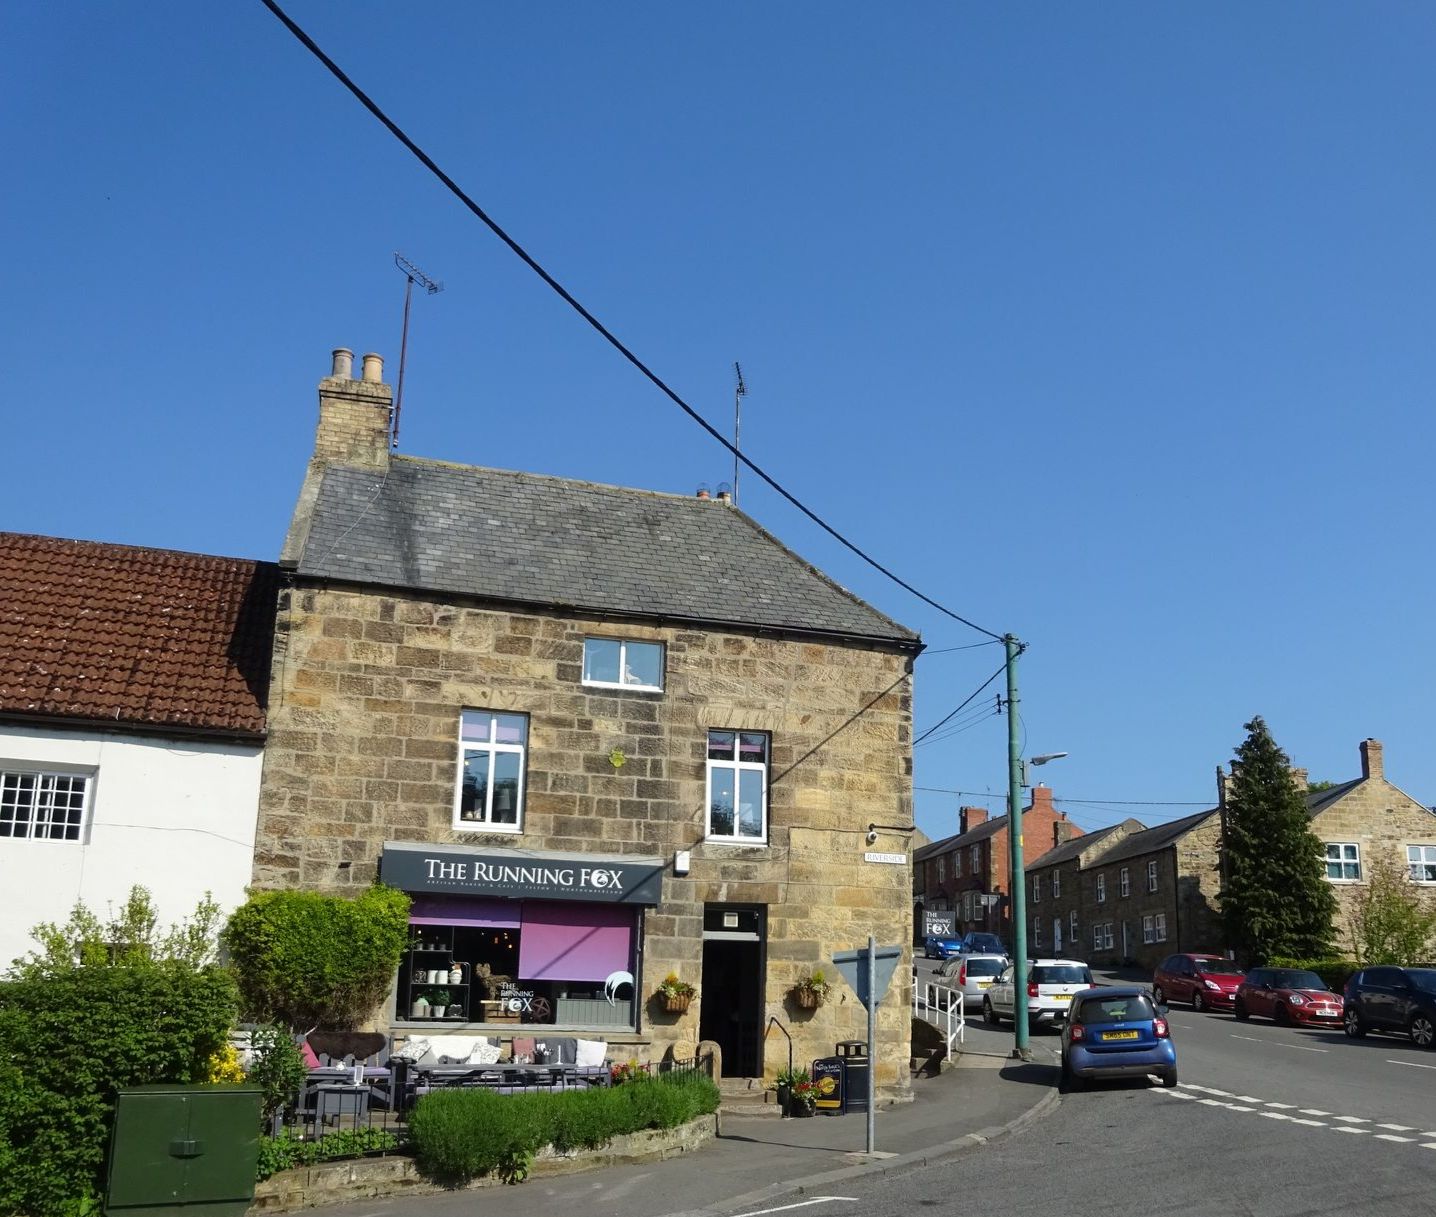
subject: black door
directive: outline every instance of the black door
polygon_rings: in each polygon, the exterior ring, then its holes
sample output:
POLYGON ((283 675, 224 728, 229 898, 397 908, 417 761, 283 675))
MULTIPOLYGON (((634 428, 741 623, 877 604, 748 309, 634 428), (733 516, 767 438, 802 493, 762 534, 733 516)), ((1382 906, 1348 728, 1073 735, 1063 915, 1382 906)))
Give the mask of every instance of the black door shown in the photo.
POLYGON ((762 1075, 762 1018, 764 990, 765 910, 760 906, 709 905, 705 907, 700 1037, 717 1043, 722 1051, 722 1076, 755 1077, 762 1075))

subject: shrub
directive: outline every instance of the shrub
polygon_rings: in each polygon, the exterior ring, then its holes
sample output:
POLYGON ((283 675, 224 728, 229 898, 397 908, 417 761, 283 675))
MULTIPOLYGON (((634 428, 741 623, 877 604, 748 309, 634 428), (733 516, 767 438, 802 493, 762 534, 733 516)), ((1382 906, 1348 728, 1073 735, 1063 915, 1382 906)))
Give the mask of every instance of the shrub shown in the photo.
POLYGON ((119 967, 82 966, 11 981, 0 988, 0 1211, 27 1213, 34 1217, 73 1212, 101 1188, 117 1089, 139 1084, 203 1081, 213 1056, 224 1046, 236 1012, 237 995, 230 975, 216 968, 194 969, 172 961, 119 967))
POLYGON ((303 1085, 307 1075, 307 1069, 291 1033, 283 1027, 271 1025, 257 1028, 252 1035, 253 1058, 247 1080, 262 1091, 262 1118, 266 1127, 275 1114, 291 1101, 303 1085))
POLYGON ((650 1128, 671 1128, 718 1109, 718 1088, 702 1073, 682 1073, 652 1079, 640 1076, 621 1086, 555 1093, 504 1095, 477 1089, 442 1090, 423 1097, 411 1115, 410 1133, 421 1167, 432 1177, 454 1183, 487 1174, 497 1174, 513 1183, 525 1177, 534 1154, 548 1144, 560 1151, 603 1146, 615 1136, 650 1128))
POLYGON ((400 1147, 400 1137, 394 1132, 377 1126, 329 1132, 315 1140, 306 1140, 295 1130, 286 1128, 277 1136, 265 1136, 260 1139, 256 1173, 261 1181, 284 1169, 330 1161, 360 1157, 370 1153, 395 1151, 400 1147))
POLYGON ((1306 959, 1283 957, 1274 957, 1267 966, 1300 969, 1315 972, 1333 991, 1342 992, 1348 979, 1362 966, 1357 962, 1337 957, 1306 959))
POLYGON ((232 915, 221 937, 236 970, 247 1015, 261 1021, 279 1021, 298 1031, 319 1027, 350 1029, 386 997, 407 943, 410 897, 395 889, 376 884, 354 899, 300 891, 257 892, 232 915))

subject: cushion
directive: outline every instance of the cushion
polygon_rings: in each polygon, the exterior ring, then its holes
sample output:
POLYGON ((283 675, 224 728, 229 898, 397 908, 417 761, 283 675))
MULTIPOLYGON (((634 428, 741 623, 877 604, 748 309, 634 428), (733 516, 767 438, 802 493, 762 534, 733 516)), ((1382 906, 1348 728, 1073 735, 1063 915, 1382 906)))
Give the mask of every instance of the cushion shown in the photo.
POLYGON ((602 1040, 590 1040, 579 1038, 576 1043, 576 1058, 574 1063, 578 1066, 599 1066, 604 1063, 606 1052, 606 1042, 602 1040))
POLYGON ((498 1061, 500 1054, 500 1045, 496 1042, 481 1037, 476 1043, 468 1063, 483 1065, 493 1064, 498 1061))
POLYGON ((497 1045, 492 1045, 495 1051, 493 1057, 482 1061, 479 1056, 487 1056, 491 1044, 485 1037, 460 1036, 433 1036, 430 1040, 430 1051, 440 1064, 471 1064, 494 1063, 497 1059, 497 1045))
POLYGON ((301 1056, 307 1069, 312 1070, 317 1069, 321 1067, 321 1062, 313 1047, 309 1043, 307 1039, 301 1043, 300 1048, 301 1056))
POLYGON ((393 1055, 398 1058, 412 1062, 416 1062, 428 1054, 430 1050, 431 1042, 428 1038, 411 1036, 407 1038, 403 1044, 393 1055))

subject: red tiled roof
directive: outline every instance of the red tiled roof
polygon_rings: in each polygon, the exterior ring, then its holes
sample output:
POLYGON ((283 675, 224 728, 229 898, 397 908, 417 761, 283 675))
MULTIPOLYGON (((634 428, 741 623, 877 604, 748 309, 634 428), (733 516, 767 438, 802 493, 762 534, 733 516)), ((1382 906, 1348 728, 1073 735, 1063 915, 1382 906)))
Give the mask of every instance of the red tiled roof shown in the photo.
POLYGON ((188 553, 0 532, 0 714, 74 719, 134 726, 165 727, 256 736, 264 731, 279 572, 275 564, 188 553))

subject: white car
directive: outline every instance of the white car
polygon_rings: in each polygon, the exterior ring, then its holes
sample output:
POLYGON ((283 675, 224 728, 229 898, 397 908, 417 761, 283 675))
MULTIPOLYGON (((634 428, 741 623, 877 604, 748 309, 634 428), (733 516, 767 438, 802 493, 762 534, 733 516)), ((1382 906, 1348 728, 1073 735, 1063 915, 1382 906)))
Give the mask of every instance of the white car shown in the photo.
MULTIPOLYGON (((1029 1023, 1033 1026, 1046 1024, 1060 1027, 1067 1019, 1073 995, 1094 985, 1092 974, 1086 963, 1077 960, 1046 958, 1029 961, 1025 977, 1029 1023)), ((984 1019, 991 1024, 1014 1019, 1017 970, 1015 965, 1006 967, 982 998, 984 1019)))
POLYGON ((969 1015, 974 1015, 982 1003, 983 998, 1009 963, 1007 956, 999 954, 974 954, 956 956, 944 962, 938 970, 937 980, 939 984, 961 992, 964 998, 964 1010, 969 1015))

